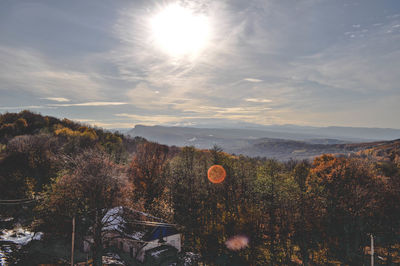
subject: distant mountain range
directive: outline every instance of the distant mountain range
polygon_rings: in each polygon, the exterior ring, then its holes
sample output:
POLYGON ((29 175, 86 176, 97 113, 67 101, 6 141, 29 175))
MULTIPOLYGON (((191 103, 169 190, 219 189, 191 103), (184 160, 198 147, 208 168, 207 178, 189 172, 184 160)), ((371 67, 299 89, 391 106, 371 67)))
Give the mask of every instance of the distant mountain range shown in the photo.
POLYGON ((215 145, 222 147, 226 152, 236 154, 241 154, 254 157, 257 156, 274 158, 282 160, 311 158, 324 153, 347 153, 359 151, 367 148, 371 148, 386 140, 400 139, 400 130, 396 129, 366 128, 338 127, 307 127, 290 125, 264 126, 256 128, 248 128, 244 129, 232 128, 204 128, 182 127, 150 126, 137 125, 133 129, 127 130, 124 133, 131 136, 140 136, 152 141, 173 146, 192 146, 202 149, 207 149, 211 148, 215 145))

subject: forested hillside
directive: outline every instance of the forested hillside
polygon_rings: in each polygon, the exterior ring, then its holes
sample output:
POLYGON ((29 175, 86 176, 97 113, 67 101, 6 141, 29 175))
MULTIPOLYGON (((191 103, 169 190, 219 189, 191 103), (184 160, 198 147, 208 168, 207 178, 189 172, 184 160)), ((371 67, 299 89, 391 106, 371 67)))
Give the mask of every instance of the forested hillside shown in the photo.
POLYGON ((133 139, 129 139, 120 134, 107 132, 102 129, 89 127, 72 121, 67 119, 60 120, 56 118, 33 113, 29 111, 23 111, 19 113, 7 113, 0 115, 0 184, 2 195, 1 199, 16 198, 20 198, 25 196, 30 193, 40 192, 45 184, 49 184, 51 179, 57 176, 57 174, 62 168, 62 163, 66 157, 73 157, 87 149, 96 149, 101 150, 109 154, 117 162, 126 162, 130 153, 134 152, 137 144, 146 140, 139 138, 133 139))
MULTIPOLYGON (((41 242, 50 243, 57 240, 70 241, 71 221, 75 217, 77 243, 90 235, 94 240, 92 244, 94 263, 100 266, 106 240, 101 233, 104 226, 101 222, 107 211, 117 206, 125 206, 151 214, 177 226, 183 234, 183 253, 188 252, 199 254, 199 260, 207 265, 368 265, 370 233, 375 238, 376 252, 380 257, 377 262, 392 265, 400 263, 399 251, 400 245, 400 186, 399 141, 381 143, 348 157, 326 154, 309 161, 292 161, 282 162, 265 158, 253 158, 228 154, 216 146, 210 150, 200 150, 193 147, 176 148, 149 142, 141 138, 133 139, 76 123, 66 119, 62 120, 25 111, 17 114, 7 113, 0 116, 1 155, 0 160, 0 203, 24 198, 32 200, 24 204, 1 204, 0 215, 2 221, 9 219, 23 224, 32 231, 45 233, 41 242), (226 178, 220 183, 211 183, 206 173, 212 165, 220 165, 226 170, 226 178), (241 240, 232 246, 232 238, 241 240)), ((19 254, 19 263, 27 262, 49 263, 60 261, 60 257, 48 257, 43 262, 43 254, 29 252, 29 244, 19 254)), ((143 230, 143 225, 132 225, 131 230, 143 230)))

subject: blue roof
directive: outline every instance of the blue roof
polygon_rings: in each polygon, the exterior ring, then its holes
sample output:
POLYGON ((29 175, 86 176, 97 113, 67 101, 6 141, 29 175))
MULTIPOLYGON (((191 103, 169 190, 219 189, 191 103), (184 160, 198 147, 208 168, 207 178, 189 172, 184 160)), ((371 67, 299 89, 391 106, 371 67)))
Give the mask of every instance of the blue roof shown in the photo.
POLYGON ((151 241, 164 238, 169 236, 174 235, 179 233, 176 228, 169 226, 159 226, 155 228, 154 229, 154 230, 149 233, 151 234, 147 234, 144 238, 143 240, 146 241, 151 241))

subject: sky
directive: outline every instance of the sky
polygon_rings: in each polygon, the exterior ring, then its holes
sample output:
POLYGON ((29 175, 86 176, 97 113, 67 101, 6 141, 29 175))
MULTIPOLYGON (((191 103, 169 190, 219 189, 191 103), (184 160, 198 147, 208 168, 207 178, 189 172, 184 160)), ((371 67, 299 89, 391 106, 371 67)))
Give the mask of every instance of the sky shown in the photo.
POLYGON ((42 114, 71 119, 105 128, 131 128, 138 124, 148 125, 201 126, 225 127, 253 124, 263 125, 288 124, 315 126, 342 126, 400 128, 400 0, 251 0, 135 1, 104 1, 100 0, 72 1, 21 1, 2 0, 0 4, 0 113, 13 112, 28 109, 42 114))

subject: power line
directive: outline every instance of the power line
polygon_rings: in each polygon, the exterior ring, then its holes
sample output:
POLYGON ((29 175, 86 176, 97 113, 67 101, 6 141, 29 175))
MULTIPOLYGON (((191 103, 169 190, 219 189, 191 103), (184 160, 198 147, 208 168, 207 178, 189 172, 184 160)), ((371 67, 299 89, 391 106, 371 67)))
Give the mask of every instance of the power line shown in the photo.
POLYGON ((33 202, 42 199, 42 197, 38 197, 33 199, 32 198, 18 199, 11 199, 13 200, 8 199, 0 200, 0 205, 7 205, 20 204, 24 204, 33 202))
POLYGON ((35 196, 34 198, 30 198, 14 199, 0 199, 0 201, 25 201, 27 200, 40 199, 44 197, 35 196))
POLYGON ((143 225, 154 226, 161 226, 174 227, 178 226, 177 224, 163 223, 148 221, 132 220, 125 220, 126 223, 133 224, 143 225))
POLYGON ((0 202, 12 202, 21 201, 25 201, 32 200, 32 198, 26 198, 24 199, 11 199, 13 200, 7 199, 3 199, 5 200, 0 199, 0 202))
POLYGON ((0 202, 0 205, 12 205, 21 204, 25 204, 35 202, 38 200, 29 200, 31 201, 16 202, 0 202))

